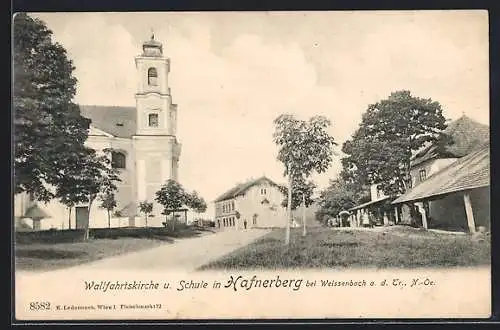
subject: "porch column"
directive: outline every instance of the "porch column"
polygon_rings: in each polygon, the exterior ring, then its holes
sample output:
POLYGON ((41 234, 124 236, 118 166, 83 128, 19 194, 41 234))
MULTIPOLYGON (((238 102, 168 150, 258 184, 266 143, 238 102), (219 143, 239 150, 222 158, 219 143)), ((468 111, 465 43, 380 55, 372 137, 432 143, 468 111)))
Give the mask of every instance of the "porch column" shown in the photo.
POLYGON ((470 197, 469 193, 465 193, 463 197, 464 198, 464 202, 469 230, 472 234, 476 232, 475 220, 474 219, 473 211, 470 199, 470 197))
POLYGON ((387 212, 383 211, 383 224, 385 225, 389 225, 389 221, 387 212))
POLYGON ((397 204, 394 209, 395 211, 395 223, 396 225, 399 221, 399 217, 398 208, 397 204))
POLYGON ((418 202, 414 204, 417 206, 420 213, 422 217, 422 223, 424 228, 427 229, 428 229, 428 225, 427 220, 426 213, 425 209, 423 205, 423 202, 418 202))

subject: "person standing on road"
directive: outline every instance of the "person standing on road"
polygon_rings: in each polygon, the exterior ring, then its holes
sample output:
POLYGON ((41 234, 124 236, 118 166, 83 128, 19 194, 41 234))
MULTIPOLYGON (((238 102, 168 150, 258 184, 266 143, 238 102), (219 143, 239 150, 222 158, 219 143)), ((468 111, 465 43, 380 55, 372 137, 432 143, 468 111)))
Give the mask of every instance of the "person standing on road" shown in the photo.
POLYGON ((244 220, 244 227, 245 231, 247 227, 247 222, 245 218, 244 220))

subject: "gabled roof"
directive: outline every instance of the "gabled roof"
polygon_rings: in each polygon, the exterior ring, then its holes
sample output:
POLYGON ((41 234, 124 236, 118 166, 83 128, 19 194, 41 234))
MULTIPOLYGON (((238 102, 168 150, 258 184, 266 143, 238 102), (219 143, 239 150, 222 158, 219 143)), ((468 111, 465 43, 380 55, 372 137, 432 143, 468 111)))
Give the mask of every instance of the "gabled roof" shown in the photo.
POLYGON ((117 137, 124 138, 131 138, 136 132, 136 107, 114 106, 81 105, 80 106, 81 115, 91 120, 91 125, 96 128, 117 137))
POLYGON ((481 124, 464 115, 463 116, 449 124, 443 133, 451 139, 451 144, 445 144, 447 143, 429 145, 416 154, 411 161, 411 166, 415 166, 431 159, 438 158, 459 158, 464 156, 471 152, 484 143, 489 140, 489 126, 481 124))
POLYGON ((358 205, 349 209, 348 211, 352 211, 356 210, 361 209, 370 205, 374 205, 379 203, 380 202, 388 200, 391 197, 389 196, 385 196, 385 197, 375 200, 369 201, 365 203, 358 205))
POLYGON ((245 194, 246 191, 252 187, 259 184, 266 183, 266 182, 271 185, 275 186, 279 186, 277 184, 268 178, 264 176, 261 177, 257 179, 254 179, 250 180, 244 183, 239 184, 225 192, 225 193, 221 195, 216 199, 215 198, 214 202, 218 202, 234 198, 241 195, 245 194))
POLYGON ((490 164, 489 143, 485 143, 477 150, 457 160, 440 171, 434 174, 406 193, 393 201, 393 204, 427 199, 431 197, 448 194, 454 192, 489 186, 490 184, 490 164))
POLYGON ((35 204, 28 209, 24 215, 23 218, 40 218, 38 219, 50 218, 50 216, 44 211, 36 204, 35 204))

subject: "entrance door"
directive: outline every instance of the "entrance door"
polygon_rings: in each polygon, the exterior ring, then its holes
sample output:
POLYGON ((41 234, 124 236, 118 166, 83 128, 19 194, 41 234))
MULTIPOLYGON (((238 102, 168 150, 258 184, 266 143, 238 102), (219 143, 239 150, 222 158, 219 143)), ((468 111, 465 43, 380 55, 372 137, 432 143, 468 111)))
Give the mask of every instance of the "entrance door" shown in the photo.
POLYGON ((89 222, 89 215, 88 208, 86 207, 76 207, 76 229, 85 229, 89 222))

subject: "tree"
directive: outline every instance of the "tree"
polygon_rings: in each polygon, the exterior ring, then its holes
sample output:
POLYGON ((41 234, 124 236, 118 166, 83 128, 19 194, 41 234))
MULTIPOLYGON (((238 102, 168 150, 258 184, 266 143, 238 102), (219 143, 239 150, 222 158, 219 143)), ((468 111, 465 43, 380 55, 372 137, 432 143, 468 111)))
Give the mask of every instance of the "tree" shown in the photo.
MULTIPOLYGON (((293 180, 292 187, 292 196, 291 209, 294 210, 301 205, 303 209, 302 219, 303 227, 303 236, 305 236, 307 231, 306 226, 306 221, 305 208, 308 207, 314 203, 314 201, 312 197, 314 190, 316 187, 315 183, 311 181, 305 182, 304 177, 299 177, 293 180)), ((280 186, 279 189, 285 195, 283 196, 288 196, 288 188, 285 186, 280 186)), ((282 206, 286 207, 288 204, 288 197, 285 197, 282 202, 282 206)))
MULTIPOLYGON (((74 67, 64 48, 51 40, 52 33, 41 20, 32 18, 24 13, 17 13, 13 21, 13 69, 14 147, 15 151, 14 166, 15 193, 29 192, 35 199, 46 202, 55 197, 52 188, 66 183, 60 181, 60 172, 65 170, 68 158, 83 151, 90 120, 81 116, 79 108, 72 100, 76 91, 76 80, 73 76, 74 67)), ((65 201, 68 208, 73 203, 70 199, 65 201)))
POLYGON ((160 190, 156 192, 156 196, 155 200, 164 207, 163 215, 164 213, 167 217, 171 212, 173 215, 172 226, 172 230, 175 230, 175 211, 181 208, 187 201, 187 195, 183 187, 175 180, 169 179, 165 184, 161 186, 160 190))
MULTIPOLYGON (((116 182, 121 181, 119 177, 116 169, 112 168, 110 159, 111 149, 104 149, 102 155, 98 155, 95 149, 85 148, 81 154, 72 157, 67 160, 69 166, 61 175, 74 184, 71 188, 82 201, 88 205, 88 210, 89 220, 86 224, 85 229, 85 239, 89 239, 89 230, 91 210, 92 204, 99 196, 103 196, 114 193, 117 189, 116 182)), ((63 189, 61 185, 58 189, 63 189)))
POLYGON ((204 199, 195 191, 194 190, 191 194, 187 194, 186 197, 186 205, 197 213, 204 213, 207 209, 207 205, 204 199))
POLYGON ((68 229, 71 229, 71 211, 77 204, 84 203, 88 200, 87 196, 84 191, 80 189, 84 179, 80 175, 79 170, 78 172, 81 157, 85 157, 83 154, 79 155, 75 152, 71 158, 67 159, 69 166, 64 170, 66 171, 60 173, 60 177, 59 183, 56 188, 55 197, 59 199, 60 202, 68 208, 68 229))
POLYGON ((320 193, 320 196, 318 201, 319 209, 316 214, 317 219, 324 222, 324 217, 337 217, 341 211, 345 211, 361 203, 367 202, 370 198, 369 191, 364 187, 353 182, 346 181, 341 178, 335 180, 331 180, 329 186, 320 193))
POLYGON ((144 202, 140 202, 139 207, 139 212, 145 214, 145 222, 146 228, 148 225, 148 217, 151 212, 152 214, 153 208, 153 203, 146 201, 142 201, 144 202))
POLYGON ((101 208, 105 209, 107 211, 108 223, 108 228, 112 227, 111 226, 110 220, 111 216, 111 213, 117 205, 117 202, 115 198, 115 194, 113 192, 109 191, 104 194, 102 194, 100 198, 101 200, 101 208))
POLYGON ((443 129, 446 127, 441 105, 437 102, 427 99, 412 96, 410 92, 404 90, 391 93, 389 97, 374 104, 369 105, 367 111, 363 114, 361 123, 351 140, 346 141, 343 146, 342 151, 347 155, 342 161, 345 172, 345 177, 357 180, 363 184, 376 184, 389 196, 397 195, 407 191, 410 180, 410 160, 413 153, 428 143, 435 142, 441 138, 443 129))
POLYGON ((322 116, 315 116, 306 121, 295 119, 292 115, 284 114, 279 116, 274 120, 275 128, 273 138, 279 149, 277 159, 284 164, 284 174, 288 179, 288 202, 287 206, 288 220, 286 224, 285 244, 289 246, 290 238, 290 224, 292 217, 291 210, 292 206, 293 186, 294 180, 306 180, 313 172, 322 173, 331 165, 333 151, 332 148, 336 144, 333 137, 328 134, 327 130, 331 123, 328 119, 322 116))

